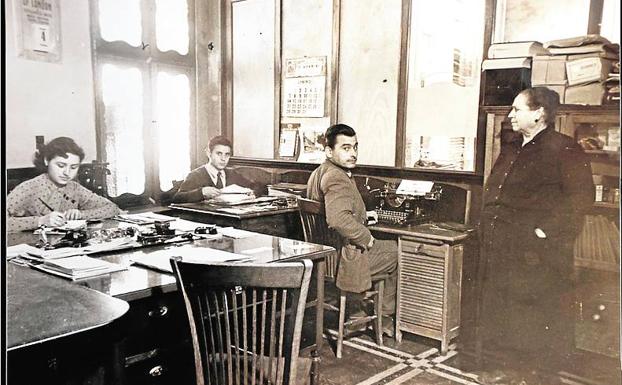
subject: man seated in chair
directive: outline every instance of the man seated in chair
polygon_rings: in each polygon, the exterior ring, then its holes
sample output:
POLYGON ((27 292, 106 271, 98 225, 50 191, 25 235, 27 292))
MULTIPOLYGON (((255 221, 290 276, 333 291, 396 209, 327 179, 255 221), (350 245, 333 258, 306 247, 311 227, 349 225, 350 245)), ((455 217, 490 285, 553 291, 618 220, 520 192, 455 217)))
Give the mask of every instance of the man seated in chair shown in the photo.
POLYGON ((196 202, 214 198, 221 194, 221 190, 226 186, 235 184, 244 187, 250 188, 257 196, 261 195, 265 195, 266 188, 257 183, 242 176, 234 170, 226 168, 232 154, 232 144, 225 136, 216 136, 211 139, 205 151, 208 158, 208 163, 191 171, 181 185, 173 198, 173 202, 179 203, 196 202))
POLYGON ((325 151, 326 159, 311 175, 307 184, 307 198, 323 202, 328 226, 338 232, 342 238, 344 246, 341 251, 336 283, 341 290, 360 293, 370 289, 372 285, 372 277, 378 274, 390 274, 385 283, 385 290, 383 300, 383 314, 387 316, 383 321, 383 332, 391 337, 393 328, 392 315, 395 315, 397 276, 397 243, 392 240, 375 240, 367 226, 367 214, 364 202, 350 170, 356 167, 358 148, 358 142, 354 129, 344 124, 337 124, 328 128, 325 134, 325 151))

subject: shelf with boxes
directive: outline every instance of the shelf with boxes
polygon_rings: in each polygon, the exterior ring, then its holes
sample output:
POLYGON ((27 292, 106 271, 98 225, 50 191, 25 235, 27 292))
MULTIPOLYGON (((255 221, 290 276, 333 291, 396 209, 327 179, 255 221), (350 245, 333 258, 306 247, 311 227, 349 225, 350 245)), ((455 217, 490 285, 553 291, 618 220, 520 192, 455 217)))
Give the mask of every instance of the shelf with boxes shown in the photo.
POLYGON ((619 76, 620 69, 619 56, 619 45, 610 43, 608 40, 597 35, 587 35, 581 37, 551 41, 543 44, 536 42, 512 42, 491 44, 488 53, 488 59, 481 64, 484 74, 484 87, 483 106, 508 105, 512 103, 513 97, 525 88, 540 86, 554 90, 560 94, 560 104, 595 105, 619 104, 620 89, 619 76))

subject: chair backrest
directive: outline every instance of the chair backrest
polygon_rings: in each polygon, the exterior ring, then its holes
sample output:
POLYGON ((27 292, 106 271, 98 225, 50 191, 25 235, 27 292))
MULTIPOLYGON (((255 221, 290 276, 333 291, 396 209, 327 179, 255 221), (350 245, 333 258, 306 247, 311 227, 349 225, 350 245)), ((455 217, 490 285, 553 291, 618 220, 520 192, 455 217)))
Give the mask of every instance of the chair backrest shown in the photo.
POLYGON ((304 198, 298 198, 297 201, 305 241, 309 242, 333 247, 337 250, 326 258, 326 276, 335 278, 337 269, 338 252, 341 248, 342 239, 338 233, 329 227, 326 221, 324 207, 321 202, 304 198))
POLYGON ((265 264, 211 264, 181 261, 181 257, 172 257, 171 264, 187 310, 194 351, 197 384, 295 384, 296 372, 296 362, 299 352, 303 317, 312 268, 311 261, 265 264))

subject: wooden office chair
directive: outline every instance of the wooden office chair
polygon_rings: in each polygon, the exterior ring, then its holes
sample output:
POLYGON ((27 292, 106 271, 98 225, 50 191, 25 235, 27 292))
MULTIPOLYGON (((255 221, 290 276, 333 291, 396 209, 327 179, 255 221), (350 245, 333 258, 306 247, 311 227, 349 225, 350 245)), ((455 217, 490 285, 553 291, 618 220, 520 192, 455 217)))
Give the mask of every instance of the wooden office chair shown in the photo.
POLYGON ((180 257, 172 257, 171 263, 188 315, 194 351, 197 384, 294 384, 303 382, 297 379, 297 364, 305 305, 313 264, 308 260, 292 263, 264 264, 208 264, 197 262, 183 262, 180 257))
MULTIPOLYGON (((298 205, 305 241, 334 247, 337 251, 326 259, 326 279, 335 283, 338 264, 338 258, 342 243, 340 235, 335 231, 329 228, 326 222, 324 208, 321 202, 303 198, 298 198, 298 205)), ((377 345, 383 346, 382 327, 382 300, 384 292, 384 285, 388 275, 384 274, 372 277, 373 290, 366 291, 363 295, 365 299, 373 297, 375 314, 360 318, 346 320, 346 291, 339 290, 339 307, 327 303, 323 304, 325 309, 338 312, 338 330, 336 348, 336 357, 341 359, 343 342, 345 336, 345 330, 350 326, 365 325, 374 322, 377 345)))

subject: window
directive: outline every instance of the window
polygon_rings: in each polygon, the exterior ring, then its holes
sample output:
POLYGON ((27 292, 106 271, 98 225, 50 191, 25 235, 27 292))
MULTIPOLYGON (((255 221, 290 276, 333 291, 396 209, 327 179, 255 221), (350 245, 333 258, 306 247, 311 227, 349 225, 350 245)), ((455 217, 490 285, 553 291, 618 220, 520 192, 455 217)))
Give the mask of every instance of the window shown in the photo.
POLYGON ((152 196, 171 188, 173 181, 183 179, 189 171, 192 156, 190 142, 195 135, 194 100, 195 55, 194 48, 194 4, 192 0, 92 0, 92 16, 99 147, 102 159, 109 163, 108 192, 113 197, 126 193, 137 195, 152 196))
POLYGON ((412 0, 408 66, 404 167, 411 168, 475 172, 475 154, 477 131, 480 82, 480 67, 484 35, 485 0, 449 0, 445 2, 431 2, 424 0, 412 0))

